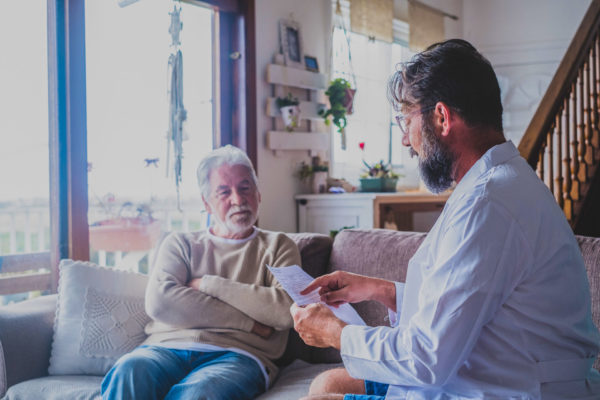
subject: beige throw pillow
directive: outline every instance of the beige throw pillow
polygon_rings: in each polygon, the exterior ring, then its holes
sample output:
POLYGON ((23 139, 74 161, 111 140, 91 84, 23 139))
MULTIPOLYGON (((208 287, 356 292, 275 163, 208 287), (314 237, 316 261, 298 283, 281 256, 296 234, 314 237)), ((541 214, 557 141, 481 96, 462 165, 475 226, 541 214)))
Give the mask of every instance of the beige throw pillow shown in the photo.
POLYGON ((120 356, 132 350, 146 338, 144 327, 149 320, 144 307, 144 296, 147 279, 146 275, 105 267, 101 267, 91 263, 69 260, 62 260, 59 267, 59 275, 58 298, 49 370, 49 375, 68 375, 75 374, 104 375, 120 356))

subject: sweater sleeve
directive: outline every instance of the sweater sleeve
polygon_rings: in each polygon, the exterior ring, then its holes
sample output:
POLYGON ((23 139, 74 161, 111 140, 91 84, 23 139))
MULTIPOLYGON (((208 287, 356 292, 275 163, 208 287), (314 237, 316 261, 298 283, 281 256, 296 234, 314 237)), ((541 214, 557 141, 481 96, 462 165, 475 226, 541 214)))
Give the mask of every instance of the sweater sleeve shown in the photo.
MULTIPOLYGON (((266 286, 261 286, 254 284, 248 284, 213 275, 206 275, 202 277, 200 287, 201 291, 222 301, 238 309, 260 323, 272 327, 277 330, 284 330, 293 327, 293 321, 289 309, 292 303, 291 299, 272 274, 268 273, 266 286)), ((283 267, 293 265, 300 265, 300 253, 295 243, 288 236, 281 235, 271 266, 276 267, 283 267)))
POLYGON ((145 296, 145 305, 147 314, 156 321, 181 329, 194 328, 227 328, 250 332, 254 324, 254 320, 236 308, 204 293, 186 286, 190 278, 190 255, 189 246, 178 236, 173 234, 164 241, 159 250, 153 271, 151 273, 145 296))

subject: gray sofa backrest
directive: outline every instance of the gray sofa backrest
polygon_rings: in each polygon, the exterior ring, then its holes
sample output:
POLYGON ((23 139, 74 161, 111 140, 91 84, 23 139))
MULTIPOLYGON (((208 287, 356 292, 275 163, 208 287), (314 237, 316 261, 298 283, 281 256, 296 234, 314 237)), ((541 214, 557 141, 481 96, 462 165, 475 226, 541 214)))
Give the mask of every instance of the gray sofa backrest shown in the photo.
MULTIPOLYGON (((408 262, 425 237, 426 233, 404 232, 385 230, 368 230, 350 229, 341 231, 335 238, 328 267, 326 273, 341 270, 403 282, 405 281, 408 262)), ((600 327, 600 238, 577 236, 577 240, 581 248, 589 279, 592 305, 592 316, 595 324, 600 327)), ((354 306, 369 326, 388 325, 386 307, 374 302, 365 302, 354 306)), ((311 348, 310 357, 306 361, 317 362, 339 362, 341 359, 338 351, 331 349, 321 349, 311 348)), ((595 368, 600 369, 600 359, 596 359, 595 368)))

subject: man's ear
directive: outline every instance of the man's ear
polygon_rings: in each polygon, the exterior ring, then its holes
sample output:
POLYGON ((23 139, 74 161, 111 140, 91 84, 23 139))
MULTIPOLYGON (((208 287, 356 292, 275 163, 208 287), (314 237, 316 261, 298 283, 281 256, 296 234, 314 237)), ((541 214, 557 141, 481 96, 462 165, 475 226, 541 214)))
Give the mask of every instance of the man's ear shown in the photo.
POLYGON ((434 123, 440 130, 442 136, 447 136, 450 132, 452 125, 452 110, 443 102, 437 102, 435 106, 434 113, 434 123))
POLYGON ((203 194, 201 197, 206 211, 210 214, 212 214, 212 210, 209 203, 205 198, 203 194))

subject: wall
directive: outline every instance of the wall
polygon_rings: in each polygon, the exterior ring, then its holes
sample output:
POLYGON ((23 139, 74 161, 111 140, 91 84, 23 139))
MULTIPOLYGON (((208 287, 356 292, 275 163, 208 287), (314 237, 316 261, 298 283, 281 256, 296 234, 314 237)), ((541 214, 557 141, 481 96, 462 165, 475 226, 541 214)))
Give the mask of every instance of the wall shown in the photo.
POLYGON ((463 0, 463 30, 464 38, 474 44, 491 62, 498 76, 502 92, 505 135, 517 145, 525 131, 563 56, 590 3, 590 0, 502 0, 463 0))
POLYGON ((256 0, 256 28, 257 106, 258 166, 257 170, 262 198, 259 220, 259 226, 265 229, 289 232, 296 232, 296 208, 293 196, 303 191, 301 183, 294 175, 301 161, 309 162, 308 151, 287 151, 277 156, 270 150, 266 148, 266 132, 272 129, 272 120, 265 115, 266 100, 271 94, 271 86, 265 82, 267 65, 272 62, 274 53, 279 49, 279 20, 292 18, 300 23, 304 53, 317 57, 321 72, 328 71, 330 57, 328 43, 331 33, 331 0, 312 0, 308 1, 284 0, 256 0))

